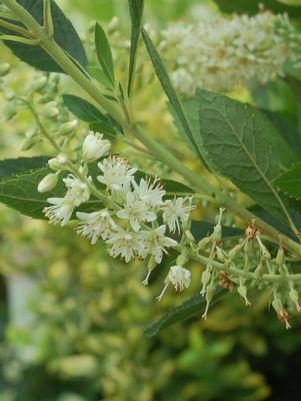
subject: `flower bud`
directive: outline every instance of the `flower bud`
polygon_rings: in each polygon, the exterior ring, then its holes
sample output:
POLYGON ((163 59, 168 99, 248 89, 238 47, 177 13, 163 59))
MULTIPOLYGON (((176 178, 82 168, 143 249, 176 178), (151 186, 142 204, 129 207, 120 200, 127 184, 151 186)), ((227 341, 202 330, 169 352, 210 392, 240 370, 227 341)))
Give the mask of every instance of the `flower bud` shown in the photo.
POLYGON ((49 167, 54 170, 56 171, 60 171, 65 169, 66 166, 68 161, 68 157, 64 154, 60 154, 55 158, 50 159, 48 162, 49 167))
POLYGON ((9 73, 11 67, 9 63, 4 63, 0 65, 0 77, 3 77, 9 73))
POLYGON ((35 146, 35 145, 41 141, 41 138, 37 137, 34 137, 30 138, 26 138, 21 147, 22 152, 23 151, 26 151, 30 149, 35 146))
POLYGON ((185 233, 186 238, 190 241, 193 242, 195 241, 195 239, 193 235, 190 230, 186 230, 185 233))
POLYGON ((9 103, 5 105, 3 109, 3 116, 5 121, 8 121, 12 119, 17 113, 15 106, 11 103, 9 103))
POLYGON ((13 89, 6 87, 3 88, 3 93, 6 100, 10 101, 14 99, 15 95, 15 91, 13 89))
POLYGON ((72 132, 76 130, 79 124, 77 120, 73 120, 65 123, 60 126, 58 133, 59 135, 63 136, 71 134, 72 132))
POLYGON ((92 162, 95 161, 100 158, 110 149, 111 145, 110 141, 103 139, 103 135, 99 133, 95 133, 91 130, 84 141, 83 146, 82 154, 84 161, 88 162, 92 162))
POLYGON ((205 237, 201 239, 198 244, 198 250, 202 250, 211 242, 211 238, 209 237, 205 237))
POLYGON ((232 260, 236 258, 241 250, 244 246, 244 242, 243 242, 239 244, 238 244, 228 252, 229 259, 232 260))
POLYGON ((41 76, 37 78, 36 78, 31 85, 31 87, 32 91, 36 91, 38 92, 42 90, 46 85, 48 81, 46 76, 41 76))
POLYGON ((154 257, 152 256, 151 256, 148 262, 148 272, 145 278, 142 282, 146 287, 149 283, 149 279, 152 272, 155 268, 157 265, 157 263, 154 257))
POLYGON ((45 105, 45 107, 43 111, 44 116, 51 119, 54 118, 56 118, 59 114, 59 110, 55 101, 51 101, 45 105))
POLYGON ((58 178, 56 174, 50 173, 41 180, 38 186, 38 192, 42 193, 51 191, 56 185, 58 181, 58 178))
POLYGON ((186 252, 183 251, 177 258, 176 263, 178 265, 185 265, 188 261, 188 257, 186 253, 186 252))
POLYGON ((31 125, 26 129, 25 133, 25 137, 29 139, 34 137, 38 134, 38 130, 36 126, 35 125, 31 125))

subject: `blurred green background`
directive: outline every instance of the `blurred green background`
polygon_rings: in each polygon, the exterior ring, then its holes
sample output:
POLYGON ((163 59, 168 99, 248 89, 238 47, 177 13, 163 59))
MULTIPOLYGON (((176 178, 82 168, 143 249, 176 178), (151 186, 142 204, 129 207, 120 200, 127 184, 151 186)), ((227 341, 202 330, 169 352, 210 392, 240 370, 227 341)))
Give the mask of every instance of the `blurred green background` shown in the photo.
MULTIPOLYGON (((154 338, 146 338, 144 330, 170 307, 181 303, 199 288, 177 297, 170 295, 159 305, 153 300, 161 288, 164 275, 150 288, 142 287, 141 281, 145 273, 135 265, 125 265, 107 257, 104 248, 90 246, 88 242, 76 236, 71 228, 53 227, 44 222, 33 221, 1 206, 0 211, 0 340, 0 401, 258 401, 300 401, 300 394, 298 382, 301 365, 301 349, 300 322, 296 321, 292 330, 287 332, 266 308, 266 296, 259 297, 246 314, 245 305, 236 297, 228 295, 212 309, 207 321, 195 319, 173 326, 154 338)), ((84 34, 92 20, 109 21, 114 15, 118 16, 125 36, 129 30, 127 0, 99 0, 95 1, 65 0, 59 3, 78 29, 84 34)), ((181 19, 196 21, 201 13, 216 10, 213 3, 196 0, 148 0, 145 17, 154 28, 163 27, 167 21, 181 19)), ((0 126, 0 158, 24 155, 20 150, 20 142, 28 117, 19 117, 0 126)), ((291 92, 281 83, 264 90, 265 100, 269 99, 270 109, 279 109, 294 119, 295 112, 291 92)), ((16 84, 20 86, 32 77, 32 70, 16 62, 4 47, 0 44, 0 62, 8 60, 15 66, 16 84)), ((141 107, 158 100, 149 91, 141 96, 141 107)), ((244 97, 246 93, 237 93, 238 97, 244 97)))

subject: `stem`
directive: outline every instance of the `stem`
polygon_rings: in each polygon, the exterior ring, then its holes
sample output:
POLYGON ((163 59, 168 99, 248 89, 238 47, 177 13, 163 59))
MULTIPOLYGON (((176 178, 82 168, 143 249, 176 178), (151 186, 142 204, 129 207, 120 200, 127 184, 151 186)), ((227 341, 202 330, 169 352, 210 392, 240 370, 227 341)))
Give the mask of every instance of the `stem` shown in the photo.
MULTIPOLYGON (((61 67, 99 106, 109 112, 118 123, 132 134, 149 149, 154 156, 183 177, 198 192, 204 192, 215 197, 218 202, 246 221, 256 220, 256 226, 273 240, 277 243, 279 235, 278 231, 257 217, 242 206, 238 202, 226 197, 222 192, 203 180, 198 174, 188 168, 163 146, 154 140, 140 128, 136 125, 129 124, 123 116, 122 112, 116 104, 108 100, 101 94, 100 90, 90 78, 80 69, 76 65, 65 53, 55 41, 53 38, 49 38, 45 33, 43 29, 36 21, 19 3, 14 0, 1 0, 25 25, 34 35, 40 39, 40 45, 61 67)), ((300 245, 289 238, 283 236, 283 246, 288 250, 296 254, 300 255, 300 245)))
POLYGON ((281 282, 287 282, 292 281, 297 282, 301 281, 301 274, 292 274, 288 275, 276 274, 264 274, 259 277, 254 274, 256 273, 249 272, 233 267, 229 266, 228 262, 224 263, 220 263, 211 259, 191 251, 187 253, 189 254, 190 258, 196 261, 200 262, 204 265, 210 264, 213 267, 220 271, 223 271, 233 275, 242 277, 249 280, 254 280, 258 281, 260 278, 260 281, 264 280, 264 281, 280 283, 281 282))
MULTIPOLYGON (((0 19, 0 26, 4 27, 5 28, 13 31, 25 36, 29 38, 34 38, 32 34, 23 28, 19 26, 8 22, 4 20, 0 19)), ((1 18, 1 14, 0 16, 1 18)))

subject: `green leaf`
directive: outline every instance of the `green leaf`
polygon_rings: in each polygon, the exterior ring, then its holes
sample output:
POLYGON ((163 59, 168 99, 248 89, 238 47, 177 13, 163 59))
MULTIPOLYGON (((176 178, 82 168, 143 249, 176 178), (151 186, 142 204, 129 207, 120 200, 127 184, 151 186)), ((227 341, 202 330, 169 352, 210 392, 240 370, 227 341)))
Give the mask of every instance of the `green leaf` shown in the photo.
POLYGON ((89 129, 92 131, 102 133, 105 138, 112 141, 116 139, 117 134, 116 129, 112 126, 114 125, 107 123, 109 122, 102 121, 98 121, 89 124, 89 129))
POLYGON ((102 28, 97 22, 95 28, 95 41, 96 51, 97 57, 102 67, 105 74, 110 80, 113 84, 115 82, 114 69, 113 60, 110 45, 104 30, 102 28))
POLYGON ((63 95, 63 101, 65 105, 69 110, 71 112, 77 117, 81 120, 85 121, 90 123, 98 121, 107 121, 104 115, 93 105, 84 99, 73 95, 63 95))
MULTIPOLYGON (((64 50, 84 68, 87 66, 87 57, 85 51, 78 35, 73 26, 53 0, 51 0, 51 8, 54 27, 54 39, 64 50)), ((63 72, 62 68, 42 49, 38 46, 31 46, 19 43, 6 41, 5 43, 13 52, 18 58, 30 65, 43 71, 50 72, 63 72)), ((39 24, 43 25, 43 0, 18 0, 18 3, 24 7, 36 20, 39 24)), ((1 27, 0 31, 3 32, 12 34, 14 33, 1 27)))
POLYGON ((262 113, 252 107, 218 94, 211 93, 203 90, 198 90, 200 126, 200 135, 209 160, 213 163, 218 172, 227 177, 241 190, 272 214, 283 219, 284 214, 281 205, 281 200, 271 181, 279 174, 279 167, 270 141, 267 132, 275 129, 262 113))
MULTIPOLYGON (((288 165, 290 165, 295 162, 301 159, 301 131, 299 132, 297 128, 284 116, 278 114, 270 111, 265 110, 264 112, 272 123, 277 129, 277 130, 283 139, 290 148, 293 153, 290 158, 288 165)), ((287 153, 287 154, 289 158, 289 154, 287 153)), ((278 148, 281 149, 281 146, 278 148)))
POLYGON ((104 72, 102 68, 98 66, 89 66, 87 69, 88 71, 91 75, 94 78, 102 85, 106 88, 112 90, 113 88, 112 82, 111 81, 104 72))
POLYGON ((44 156, 35 157, 29 158, 24 157, 15 159, 6 159, 0 161, 0 180, 18 175, 22 173, 41 168, 46 166, 46 164, 49 159, 49 157, 44 156))
POLYGON ((143 28, 142 30, 142 36, 146 46, 153 65, 155 71, 164 91, 170 102, 170 103, 174 110, 183 129, 182 133, 183 132, 187 139, 193 146, 200 159, 203 159, 202 150, 198 136, 196 136, 191 127, 185 114, 183 107, 179 98, 173 86, 164 64, 159 54, 147 33, 143 28))
POLYGON ((294 167, 282 174, 274 180, 274 184, 283 192, 294 199, 301 200, 301 162, 294 166, 294 167))
MULTIPOLYGON (((179 307, 171 308, 166 315, 161 318, 161 319, 146 330, 145 333, 147 337, 151 337, 155 336, 168 327, 178 322, 186 320, 197 316, 201 316, 204 310, 206 303, 206 299, 200 294, 185 302, 181 305, 179 307)), ((216 294, 213 301, 210 305, 214 305, 225 293, 224 289, 219 288, 216 290, 216 294)))
POLYGON ((128 91, 128 96, 130 97, 133 84, 137 55, 138 46, 143 18, 144 0, 129 0, 129 7, 131 19, 131 38, 130 61, 129 68, 128 91))
POLYGON ((301 16, 301 7, 297 6, 290 5, 286 5, 282 3, 277 0, 266 0, 262 1, 254 0, 215 0, 219 7, 222 12, 231 13, 251 14, 249 15, 258 14, 261 4, 266 8, 276 13, 287 13, 291 17, 296 17, 296 18, 301 16))

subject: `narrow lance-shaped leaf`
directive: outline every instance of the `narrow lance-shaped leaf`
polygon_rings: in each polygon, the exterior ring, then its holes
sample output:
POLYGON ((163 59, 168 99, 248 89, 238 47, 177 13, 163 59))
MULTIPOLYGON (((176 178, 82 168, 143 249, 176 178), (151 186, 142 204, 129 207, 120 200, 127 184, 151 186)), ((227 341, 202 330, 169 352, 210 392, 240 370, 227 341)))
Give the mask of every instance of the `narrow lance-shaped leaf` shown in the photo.
MULTIPOLYGON (((87 66, 87 57, 84 48, 76 31, 70 21, 66 17, 61 10, 53 0, 51 0, 51 11, 54 28, 54 39, 67 54, 84 68, 87 66)), ((43 71, 50 72, 64 72, 60 66, 39 46, 31 46, 24 44, 13 42, 4 42, 13 52, 16 56, 26 63, 43 71)), ((18 0, 18 3, 26 9, 36 20, 41 25, 43 25, 43 0, 18 0)), ((1 27, 0 32, 11 34, 15 33, 1 27)))
POLYGON ((199 90, 198 95, 199 103, 200 135, 208 157, 214 165, 217 171, 232 180, 234 184, 272 214, 283 220, 284 216, 281 199, 271 182, 278 175, 279 166, 272 148, 267 132, 274 130, 273 126, 262 113, 252 107, 233 100, 221 95, 199 90))
POLYGON ((101 26, 96 22, 95 31, 95 41, 96 51, 97 57, 102 67, 104 72, 113 84, 115 82, 114 67, 111 49, 105 32, 101 26))
POLYGON ((81 120, 91 123, 97 121, 107 121, 104 115, 92 104, 86 100, 74 95, 63 95, 63 101, 65 106, 77 117, 81 120))
MULTIPOLYGON (((185 302, 178 307, 170 309, 167 314, 145 331, 146 336, 152 337, 158 334, 163 330, 168 327, 178 322, 183 321, 196 316, 200 316, 204 310, 206 303, 206 299, 200 294, 185 302)), ((226 292, 219 288, 216 292, 215 296, 213 300, 212 305, 219 300, 219 298, 226 292)))
POLYGON ((129 7, 131 19, 131 38, 130 61, 129 68, 128 91, 128 96, 130 97, 133 84, 134 80, 135 68, 136 63, 138 46, 143 18, 144 0, 129 0, 129 7))
POLYGON ((142 28, 142 36, 146 46, 153 65, 155 71, 164 91, 168 98, 172 107, 173 107, 183 128, 183 131, 193 146, 200 159, 203 159, 202 150, 199 139, 195 135, 188 121, 183 108, 180 100, 173 86, 164 64, 159 54, 146 31, 142 28))

